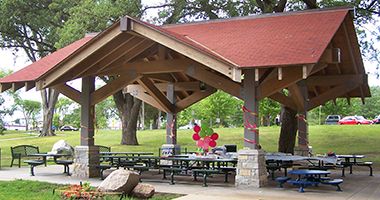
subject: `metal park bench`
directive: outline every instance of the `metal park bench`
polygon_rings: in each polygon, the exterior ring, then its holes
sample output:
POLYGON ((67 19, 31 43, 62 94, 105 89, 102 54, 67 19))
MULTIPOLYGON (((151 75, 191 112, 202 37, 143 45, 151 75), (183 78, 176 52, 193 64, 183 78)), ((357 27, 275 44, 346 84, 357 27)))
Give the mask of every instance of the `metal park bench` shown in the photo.
POLYGON ((14 162, 14 160, 18 160, 18 165, 20 169, 21 166, 21 158, 30 157, 35 157, 29 155, 39 153, 39 147, 30 145, 17 145, 19 146, 11 147, 11 153, 12 159, 10 167, 12 167, 14 162))

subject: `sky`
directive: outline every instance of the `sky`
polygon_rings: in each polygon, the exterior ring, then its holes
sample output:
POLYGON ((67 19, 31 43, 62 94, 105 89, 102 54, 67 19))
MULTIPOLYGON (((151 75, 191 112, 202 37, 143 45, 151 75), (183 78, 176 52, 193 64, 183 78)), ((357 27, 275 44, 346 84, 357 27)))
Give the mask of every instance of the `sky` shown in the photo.
MULTIPOLYGON (((31 63, 22 51, 20 51, 15 55, 9 50, 0 49, 0 69, 5 70, 11 70, 16 71, 26 66, 31 63)), ((374 73, 376 70, 376 63, 372 63, 367 61, 363 58, 366 71, 369 75, 369 86, 380 86, 380 80, 377 80, 374 73)), ((27 92, 22 87, 22 97, 26 99, 34 100, 39 101, 41 100, 40 93, 33 89, 27 92)), ((380 24, 380 19, 376 19, 377 22, 372 24, 368 24, 365 28, 371 32, 376 32, 377 24, 380 24)), ((162 2, 162 0, 143 0, 142 3, 146 5, 158 5, 159 2, 162 2)), ((146 15, 151 17, 153 16, 157 16, 157 11, 152 10, 146 15)), ((375 45, 377 49, 380 49, 380 42, 376 42, 375 45)), ((7 103, 13 103, 8 101, 7 101, 7 103)))

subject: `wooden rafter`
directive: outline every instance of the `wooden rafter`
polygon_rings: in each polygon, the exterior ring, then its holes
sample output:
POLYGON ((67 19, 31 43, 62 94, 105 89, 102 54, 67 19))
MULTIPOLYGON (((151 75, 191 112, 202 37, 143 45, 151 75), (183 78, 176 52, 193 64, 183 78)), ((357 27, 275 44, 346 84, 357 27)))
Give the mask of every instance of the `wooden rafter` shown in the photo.
POLYGON ((333 100, 339 97, 340 97, 346 93, 351 91, 359 86, 360 84, 352 82, 347 82, 347 83, 342 85, 336 86, 323 93, 322 93, 318 96, 311 99, 310 99, 308 107, 308 110, 310 110, 330 100, 333 100))
POLYGON ((154 45, 154 42, 149 40, 144 39, 142 40, 133 40, 133 43, 129 43, 124 46, 120 51, 115 52, 114 56, 110 57, 107 59, 97 64, 89 71, 86 73, 89 74, 100 75, 105 71, 113 69, 117 69, 116 70, 122 66, 126 63, 132 60, 138 56, 143 52, 148 49, 154 45))
MULTIPOLYGON (((358 62, 355 56, 353 51, 354 51, 353 47, 351 43, 350 38, 348 31, 348 29, 345 22, 344 22, 342 26, 343 26, 345 37, 346 42, 348 47, 349 55, 352 60, 354 71, 356 73, 358 73, 359 66, 358 65, 363 63, 361 63, 358 64, 358 62)), ((365 98, 363 90, 362 85, 361 86, 360 84, 359 91, 360 89, 361 99, 364 105, 365 100, 363 99, 365 98)))
POLYGON ((155 81, 164 82, 175 82, 174 78, 169 74, 148 74, 144 75, 144 76, 149 78, 155 81))
POLYGON ((288 87, 289 93, 290 91, 290 96, 295 104, 297 108, 297 111, 303 111, 305 106, 304 102, 305 100, 303 95, 302 92, 297 84, 293 84, 288 87))
POLYGON ((349 81, 358 82, 362 83, 364 79, 363 75, 353 74, 355 75, 330 75, 316 76, 312 76, 307 79, 306 80, 306 84, 309 86, 328 86, 339 85, 344 84, 344 83, 349 81))
POLYGON ((292 110, 297 110, 297 106, 296 106, 291 98, 287 96, 280 92, 275 92, 277 93, 272 94, 269 98, 278 102, 288 107, 294 109, 292 110))
POLYGON ((15 92, 21 88, 25 86, 25 82, 14 82, 16 83, 12 83, 12 91, 15 92))
POLYGON ((143 76, 138 80, 137 81, 140 85, 144 87, 144 88, 161 106, 165 111, 166 112, 174 113, 174 106, 160 90, 156 87, 155 86, 153 81, 148 78, 143 76))
POLYGON ((29 81, 25 83, 25 90, 28 91, 33 88, 35 87, 35 82, 33 81, 29 81))
POLYGON ((271 96, 273 94, 297 82, 302 79, 302 66, 292 66, 288 67, 283 67, 282 72, 282 80, 278 80, 277 76, 273 75, 276 71, 275 69, 258 87, 258 95, 260 99, 271 96))
POLYGON ((111 81, 91 94, 91 105, 94 105, 100 102, 105 99, 109 96, 120 90, 121 90, 129 84, 133 83, 135 81, 141 77, 141 75, 139 75, 132 73, 127 73, 129 74, 124 74, 116 78, 115 80, 111 81))
POLYGON ((204 69, 204 68, 198 65, 193 65, 187 69, 185 73, 189 76, 201 81, 215 88, 218 88, 238 98, 242 99, 241 91, 242 89, 241 85, 229 79, 204 69))
POLYGON ((148 94, 145 93, 145 90, 140 90, 137 88, 127 86, 125 90, 122 91, 125 93, 129 93, 136 98, 138 98, 139 99, 164 112, 166 112, 166 111, 153 97, 148 94))
POLYGON ((195 103, 207 97, 217 91, 215 88, 207 87, 206 90, 202 91, 199 91, 195 92, 189 96, 183 99, 176 103, 176 112, 179 112, 190 106, 195 103))
POLYGON ((101 75, 117 75, 129 73, 131 72, 143 74, 151 74, 162 73, 179 72, 183 71, 187 68, 184 68, 191 63, 189 60, 185 59, 176 59, 174 60, 159 60, 147 62, 143 61, 141 62, 127 63, 120 67, 105 71, 102 72, 101 75))
POLYGON ((81 104, 81 92, 80 92, 77 90, 66 84, 61 84, 53 86, 52 87, 52 88, 58 91, 67 97, 76 102, 79 104, 81 104))
POLYGON ((114 26, 101 34, 104 36, 91 40, 91 42, 82 47, 80 53, 71 55, 67 57, 64 61, 57 65, 53 71, 49 73, 45 73, 41 78, 36 84, 38 90, 52 86, 55 81, 66 73, 72 69, 88 57, 95 52, 105 45, 106 45, 116 37, 122 33, 117 26, 114 26))
MULTIPOLYGON (((198 81, 193 81, 189 82, 177 82, 173 83, 174 85, 175 91, 200 91, 200 82, 198 81)), ((128 85, 125 91, 136 90, 147 92, 141 85, 135 84, 130 84, 132 85, 128 85)), ((169 83, 154 83, 155 87, 157 87, 160 91, 165 92, 169 83)))
MULTIPOLYGON (((194 60, 204 65, 208 66, 214 70, 223 74, 224 74, 234 81, 241 82, 241 70, 237 68, 234 64, 223 62, 207 54, 203 53, 184 43, 176 40, 163 33, 139 23, 133 23, 133 21, 131 26, 133 31, 143 36, 151 39, 156 42, 161 44, 194 60)), ((125 17, 121 20, 127 20, 125 17)))
POLYGON ((12 84, 10 83, 1 83, 0 86, 0 91, 1 93, 11 88, 12 86, 12 84))

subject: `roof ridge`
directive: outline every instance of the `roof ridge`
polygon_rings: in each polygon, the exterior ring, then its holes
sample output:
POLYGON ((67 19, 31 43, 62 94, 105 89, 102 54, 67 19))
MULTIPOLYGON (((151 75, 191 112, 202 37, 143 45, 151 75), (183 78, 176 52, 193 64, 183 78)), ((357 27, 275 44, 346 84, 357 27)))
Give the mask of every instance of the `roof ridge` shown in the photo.
POLYGON ((242 20, 249 20, 256 19, 273 17, 290 16, 298 15, 303 14, 309 14, 317 12, 332 12, 341 10, 345 10, 349 11, 354 9, 354 8, 346 6, 342 6, 338 7, 332 7, 326 8, 310 9, 297 11, 293 11, 276 13, 271 13, 255 14, 247 16, 234 17, 217 19, 189 22, 185 23, 171 24, 167 24, 159 26, 159 27, 166 28, 183 26, 194 25, 202 24, 217 23, 233 21, 242 20))

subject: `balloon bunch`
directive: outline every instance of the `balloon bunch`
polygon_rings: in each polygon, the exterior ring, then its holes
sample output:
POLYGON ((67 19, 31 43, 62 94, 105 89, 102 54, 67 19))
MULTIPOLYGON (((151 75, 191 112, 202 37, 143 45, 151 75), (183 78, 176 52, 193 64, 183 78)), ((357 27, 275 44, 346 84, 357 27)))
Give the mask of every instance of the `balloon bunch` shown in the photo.
POLYGON ((196 125, 195 125, 193 129, 195 133, 193 134, 192 139, 196 141, 196 145, 200 148, 204 150, 206 152, 208 151, 209 147, 214 147, 217 145, 216 141, 219 137, 219 135, 212 130, 214 129, 212 129, 206 125, 203 125, 202 129, 200 126, 196 125))

